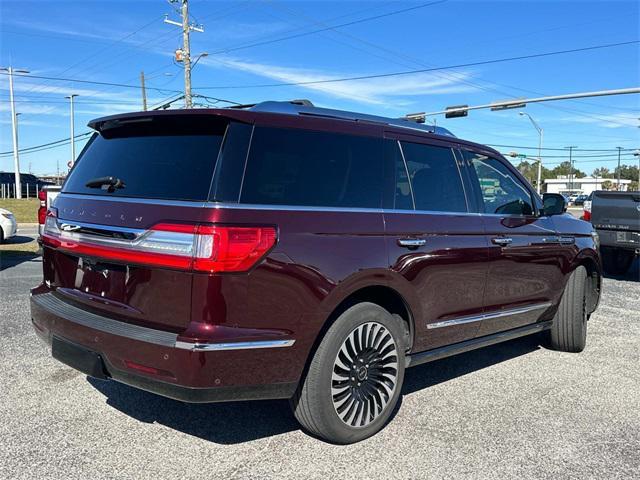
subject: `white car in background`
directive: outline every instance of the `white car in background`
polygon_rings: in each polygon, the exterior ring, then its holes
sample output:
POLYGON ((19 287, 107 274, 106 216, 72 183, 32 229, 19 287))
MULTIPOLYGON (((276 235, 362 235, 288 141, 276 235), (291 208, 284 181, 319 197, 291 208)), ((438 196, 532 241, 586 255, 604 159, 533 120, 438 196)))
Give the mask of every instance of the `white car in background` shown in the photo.
POLYGON ((17 233, 17 223, 15 218, 13 214, 8 210, 0 208, 0 243, 2 243, 7 239, 13 236, 17 233))

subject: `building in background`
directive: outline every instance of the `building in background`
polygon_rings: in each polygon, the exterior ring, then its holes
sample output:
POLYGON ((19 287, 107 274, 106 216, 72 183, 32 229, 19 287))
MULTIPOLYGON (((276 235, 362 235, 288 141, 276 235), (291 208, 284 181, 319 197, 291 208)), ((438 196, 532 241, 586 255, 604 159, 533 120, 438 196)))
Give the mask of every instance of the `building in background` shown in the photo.
MULTIPOLYGON (((573 182, 568 176, 560 176, 554 179, 548 179, 544 180, 544 191, 548 193, 559 193, 568 195, 573 194, 589 194, 596 190, 603 190, 608 189, 602 186, 604 182, 608 182, 612 185, 610 190, 615 190, 617 186, 617 179, 611 178, 593 177, 573 178, 573 182)), ((632 180, 620 179, 620 191, 627 191, 632 180)))

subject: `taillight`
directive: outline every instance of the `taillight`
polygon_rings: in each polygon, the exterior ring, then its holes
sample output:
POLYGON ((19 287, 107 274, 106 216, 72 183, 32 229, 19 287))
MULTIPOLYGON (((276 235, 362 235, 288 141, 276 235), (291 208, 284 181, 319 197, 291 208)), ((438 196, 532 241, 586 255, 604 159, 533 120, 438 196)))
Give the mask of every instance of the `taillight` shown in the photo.
POLYGON ((277 237, 276 228, 269 226, 237 226, 181 224, 165 223, 157 224, 133 241, 128 241, 103 243, 96 239, 89 240, 71 231, 67 232, 58 229, 56 220, 52 219, 46 223, 43 239, 45 245, 74 253, 127 263, 141 264, 211 273, 226 272, 244 272, 253 267, 275 245, 277 237))
POLYGON ((586 221, 590 221, 591 219, 591 212, 588 210, 584 209, 583 212, 583 217, 582 219, 586 221))
POLYGON ((38 198, 40 201, 40 205, 38 211, 38 222, 41 226, 45 223, 47 211, 47 199, 45 191, 41 190, 38 194, 38 198))

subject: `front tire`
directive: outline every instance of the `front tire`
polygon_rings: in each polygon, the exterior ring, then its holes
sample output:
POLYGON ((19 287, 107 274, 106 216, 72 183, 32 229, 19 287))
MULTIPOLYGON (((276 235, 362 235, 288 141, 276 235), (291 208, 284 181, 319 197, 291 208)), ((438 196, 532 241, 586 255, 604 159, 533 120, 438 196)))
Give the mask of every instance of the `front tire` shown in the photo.
POLYGON ((557 312, 553 320, 552 327, 548 333, 548 344, 552 349, 567 352, 580 352, 586 347, 587 323, 588 319, 586 287, 587 273, 583 266, 579 266, 571 275, 566 286, 557 312))
POLYGON ((313 434, 333 443, 346 444, 357 442, 377 433, 386 423, 392 414, 401 392, 405 367, 403 325, 387 311, 374 303, 363 302, 353 306, 340 315, 324 336, 311 362, 307 373, 291 403, 293 413, 304 428, 313 434))

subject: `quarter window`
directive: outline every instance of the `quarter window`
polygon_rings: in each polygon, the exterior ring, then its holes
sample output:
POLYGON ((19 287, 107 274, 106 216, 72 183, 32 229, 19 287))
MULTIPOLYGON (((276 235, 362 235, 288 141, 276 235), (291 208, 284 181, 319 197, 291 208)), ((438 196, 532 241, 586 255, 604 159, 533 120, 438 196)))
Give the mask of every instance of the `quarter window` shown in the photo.
POLYGON ((510 170, 499 160, 481 154, 465 151, 465 155, 473 167, 479 183, 484 205, 484 212, 492 214, 533 215, 534 209, 531 194, 524 184, 512 174, 510 170))
POLYGON ((383 187, 383 150, 382 139, 303 130, 255 127, 246 167, 241 195, 241 203, 333 207, 381 208, 383 187))
MULTIPOLYGON (((448 148, 405 142, 401 142, 402 148, 406 165, 406 172, 403 165, 397 166, 396 183, 396 205, 406 205, 406 193, 408 189, 407 174, 411 183, 411 189, 416 210, 452 212, 467 212, 466 198, 459 170, 452 150, 448 148)), ((395 208, 406 208, 403 206, 395 208)))

